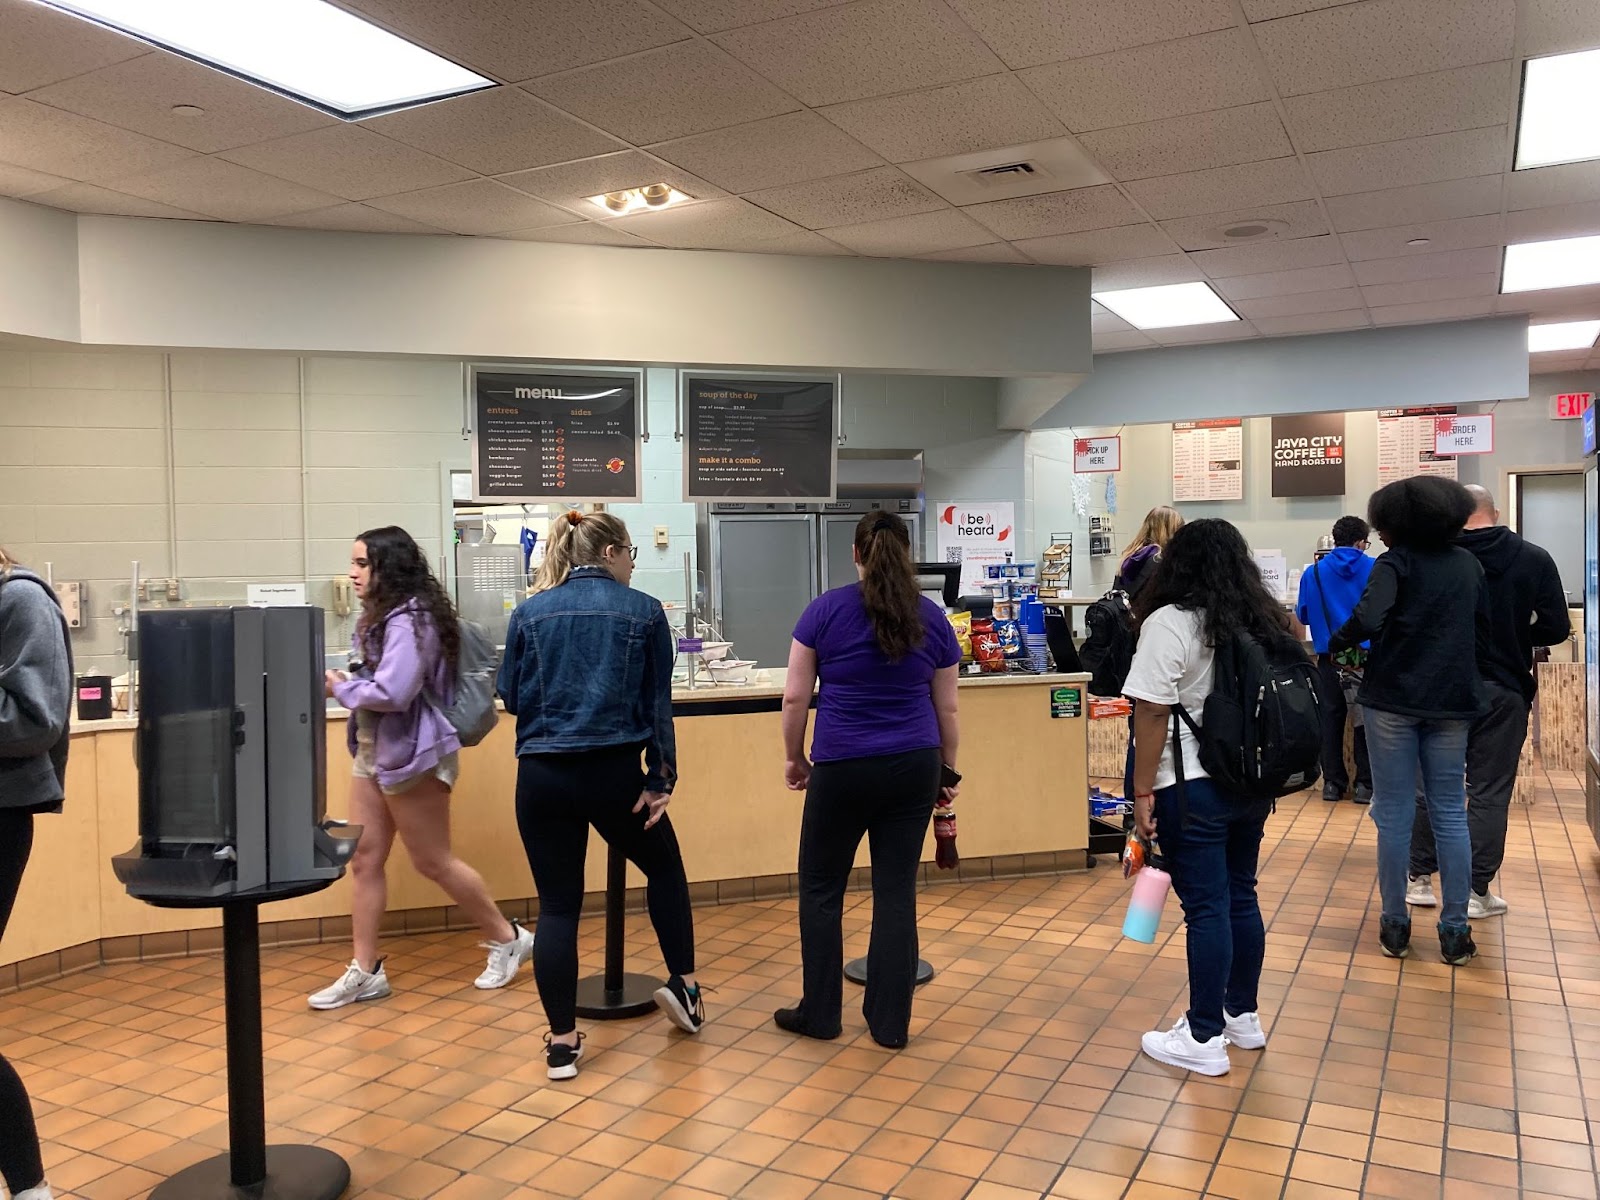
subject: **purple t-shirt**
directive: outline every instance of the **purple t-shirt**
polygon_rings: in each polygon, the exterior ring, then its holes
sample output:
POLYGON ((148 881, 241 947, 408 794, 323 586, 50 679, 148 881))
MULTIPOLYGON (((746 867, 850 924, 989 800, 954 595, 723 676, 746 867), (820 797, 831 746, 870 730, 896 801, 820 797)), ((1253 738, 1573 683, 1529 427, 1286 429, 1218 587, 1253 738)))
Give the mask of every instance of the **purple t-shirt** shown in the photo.
POLYGON ((927 635, 922 645, 898 662, 890 662, 878 645, 858 584, 827 591, 808 606, 795 627, 793 638, 817 653, 820 688, 811 757, 814 762, 825 762, 907 752, 942 745, 930 688, 937 669, 959 665, 962 652, 942 608, 926 597, 919 599, 927 635))

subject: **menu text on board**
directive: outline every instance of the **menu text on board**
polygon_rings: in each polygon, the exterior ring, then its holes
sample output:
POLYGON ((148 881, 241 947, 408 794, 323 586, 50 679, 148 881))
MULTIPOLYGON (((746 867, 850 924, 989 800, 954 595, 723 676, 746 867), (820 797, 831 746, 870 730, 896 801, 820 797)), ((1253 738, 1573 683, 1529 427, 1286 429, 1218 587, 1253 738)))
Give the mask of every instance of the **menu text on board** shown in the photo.
POLYGON ((639 458, 638 378, 634 375, 565 375, 480 371, 473 375, 474 439, 473 472, 475 496, 486 501, 529 503, 638 500, 640 491, 639 458))
POLYGON ((733 378, 724 376, 686 374, 683 379, 686 432, 685 499, 692 501, 733 499, 820 501, 834 498, 836 441, 836 380, 828 379, 733 378))

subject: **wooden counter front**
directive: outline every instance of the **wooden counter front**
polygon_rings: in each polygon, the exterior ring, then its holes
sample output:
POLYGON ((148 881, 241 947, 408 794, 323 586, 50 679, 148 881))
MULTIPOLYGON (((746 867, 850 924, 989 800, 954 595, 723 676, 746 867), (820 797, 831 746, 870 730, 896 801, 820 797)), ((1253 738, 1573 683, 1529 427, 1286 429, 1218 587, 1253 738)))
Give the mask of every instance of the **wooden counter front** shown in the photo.
MULTIPOLYGON (((198 936, 185 940, 182 931, 215 929, 221 918, 212 910, 158 910, 129 897, 111 870, 110 858, 133 847, 137 839, 137 787, 131 721, 116 719, 75 728, 69 763, 65 812, 37 818, 34 850, 0 956, 0 965, 36 963, 61 951, 63 965, 173 953, 215 943, 198 936)), ((1086 706, 1085 675, 964 679, 960 692, 962 793, 958 806, 960 852, 965 862, 991 861, 997 874, 1078 866, 1087 843, 1087 717, 1051 717, 1051 687, 1077 687, 1086 706)), ((796 870, 802 796, 785 789, 778 703, 781 688, 755 685, 679 694, 675 699, 680 780, 670 811, 698 899, 710 899, 721 888, 729 896, 771 892, 796 870)), ((514 720, 507 715, 484 743, 464 752, 452 811, 455 849, 484 876, 497 900, 520 901, 535 895, 515 820, 514 720)), ((445 925, 447 898, 413 871, 398 844, 388 871, 390 912, 425 910, 445 925)), ((350 884, 347 879, 322 893, 270 906, 268 921, 308 923, 298 934, 315 941, 318 919, 348 917, 350 884)), ((342 713, 329 714, 330 812, 345 815, 347 792, 342 713)), ((604 888, 604 844, 592 836, 585 885, 593 893, 604 888)), ((924 858, 934 858, 930 827, 924 858)), ((868 863, 864 842, 857 865, 868 863)), ((630 869, 630 886, 644 882, 630 869)))

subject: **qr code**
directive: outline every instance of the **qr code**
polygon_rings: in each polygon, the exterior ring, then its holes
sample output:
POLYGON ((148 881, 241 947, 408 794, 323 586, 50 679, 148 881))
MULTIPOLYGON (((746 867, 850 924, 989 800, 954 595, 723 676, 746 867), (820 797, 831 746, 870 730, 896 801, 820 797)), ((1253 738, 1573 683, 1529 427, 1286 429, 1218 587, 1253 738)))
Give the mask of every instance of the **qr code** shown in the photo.
POLYGON ((945 563, 961 563, 963 560, 963 547, 955 546, 957 547, 946 547, 945 552, 945 563))

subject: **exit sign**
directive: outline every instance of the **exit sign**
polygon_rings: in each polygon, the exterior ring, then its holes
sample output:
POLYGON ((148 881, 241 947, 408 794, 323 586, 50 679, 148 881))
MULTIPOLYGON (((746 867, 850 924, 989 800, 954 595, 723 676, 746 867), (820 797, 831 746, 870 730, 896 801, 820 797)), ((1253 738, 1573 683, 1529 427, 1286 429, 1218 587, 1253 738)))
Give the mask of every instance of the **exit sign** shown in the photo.
POLYGON ((1560 420, 1576 420, 1580 418, 1593 402, 1593 393, 1573 393, 1557 394, 1552 397, 1552 418, 1560 420))

